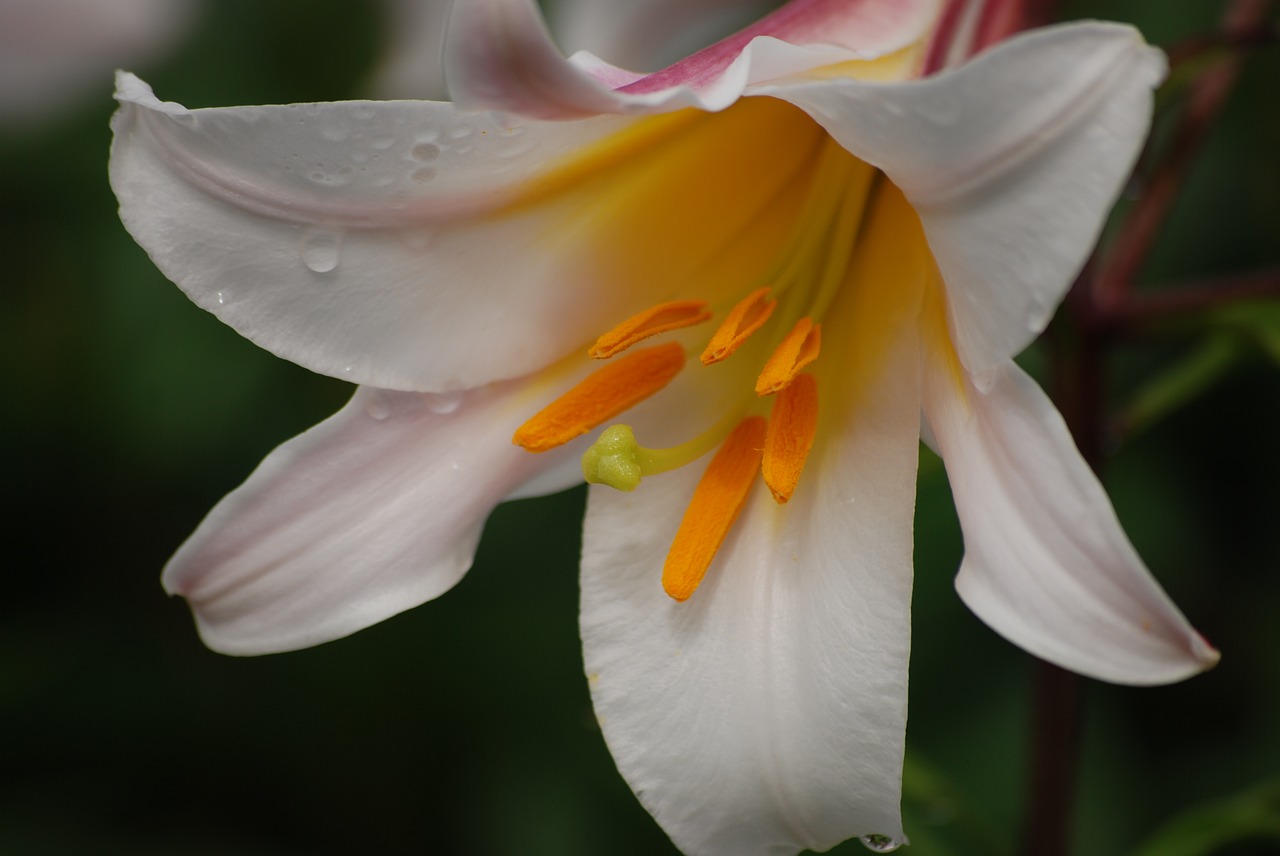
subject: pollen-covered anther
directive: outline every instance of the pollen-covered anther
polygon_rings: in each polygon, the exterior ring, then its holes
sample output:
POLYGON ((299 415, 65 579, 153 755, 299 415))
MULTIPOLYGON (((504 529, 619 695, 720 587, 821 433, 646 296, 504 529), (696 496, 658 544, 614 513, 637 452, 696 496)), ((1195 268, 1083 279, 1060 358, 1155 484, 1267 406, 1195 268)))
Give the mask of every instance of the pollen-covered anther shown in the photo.
POLYGON ((750 294, 733 307, 710 340, 700 358, 705 366, 724 360, 731 355, 755 332, 767 321, 777 305, 777 300, 767 301, 768 288, 760 288, 750 294))
POLYGON ((745 418, 734 429, 708 465, 687 508, 665 562, 662 583, 667 594, 678 602, 688 599, 699 586, 723 541, 741 512, 759 470, 766 432, 766 420, 759 416, 745 418))
POLYGON ((644 339, 657 334, 703 323, 712 317, 707 302, 690 300, 661 303, 631 317, 597 339, 587 353, 594 359, 608 359, 644 339))
POLYGON ((634 352, 595 371, 523 424, 513 435, 513 443, 531 452, 544 452, 568 442, 629 409, 662 389, 679 373, 685 362, 684 349, 677 343, 672 342, 634 352))
POLYGON ((818 394, 816 378, 804 372, 793 379, 791 384, 776 394, 768 424, 762 460, 762 475, 776 502, 783 505, 790 499, 795 490, 813 444, 818 424, 818 394))
POLYGON ((763 396, 779 392, 791 385, 800 372, 818 357, 821 345, 821 326, 813 323, 812 319, 806 317, 799 320, 775 350, 766 363, 757 380, 755 390, 758 395, 763 396))

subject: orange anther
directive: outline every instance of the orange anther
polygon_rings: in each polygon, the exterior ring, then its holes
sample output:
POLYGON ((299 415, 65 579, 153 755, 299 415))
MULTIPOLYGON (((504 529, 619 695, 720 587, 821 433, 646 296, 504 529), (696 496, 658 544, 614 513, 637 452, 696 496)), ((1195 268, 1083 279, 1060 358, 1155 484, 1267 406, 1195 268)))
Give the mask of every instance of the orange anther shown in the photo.
POLYGON ((696 590, 725 538, 742 510, 759 468, 766 431, 765 418, 753 415, 742 421, 731 433, 709 464, 697 486, 683 518, 665 562, 662 583, 667 595, 678 601, 685 601, 696 590))
POLYGON ((679 373, 685 361, 683 347, 673 342, 632 353, 595 371, 523 424, 514 434, 512 442, 531 452, 544 452, 568 442, 627 410, 660 390, 679 373))
POLYGON ((784 504, 790 499, 796 487, 815 438, 818 421, 818 396, 816 379, 810 374, 800 374, 785 388, 776 395, 768 425, 762 461, 762 474, 777 503, 784 504))
POLYGON ((766 302, 765 299, 769 292, 769 288, 759 288, 735 305, 715 333, 700 358, 705 366, 727 359, 751 335, 755 332, 767 321, 777 304, 776 300, 766 302))
POLYGON ((608 359, 640 341, 656 334, 702 323, 710 319, 713 314, 707 310, 708 303, 704 301, 673 301, 659 304, 631 317, 597 339, 587 354, 596 359, 608 359))
POLYGON ((755 391, 761 396, 778 392, 788 387, 805 367, 818 358, 821 342, 821 326, 814 324, 809 317, 800 319, 779 345, 766 363, 757 380, 755 391))

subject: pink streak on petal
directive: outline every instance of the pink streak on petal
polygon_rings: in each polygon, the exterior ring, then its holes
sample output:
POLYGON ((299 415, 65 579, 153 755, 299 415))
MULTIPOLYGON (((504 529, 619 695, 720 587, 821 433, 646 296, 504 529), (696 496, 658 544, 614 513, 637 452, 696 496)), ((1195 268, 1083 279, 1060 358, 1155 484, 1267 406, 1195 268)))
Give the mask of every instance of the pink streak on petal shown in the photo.
POLYGON ((922 17, 921 10, 934 4, 923 0, 795 0, 752 25, 662 70, 616 90, 630 94, 650 93, 682 85, 697 88, 713 81, 733 63, 753 39, 764 36, 799 45, 825 44, 846 48, 862 54, 872 55, 900 47, 902 32, 922 17))

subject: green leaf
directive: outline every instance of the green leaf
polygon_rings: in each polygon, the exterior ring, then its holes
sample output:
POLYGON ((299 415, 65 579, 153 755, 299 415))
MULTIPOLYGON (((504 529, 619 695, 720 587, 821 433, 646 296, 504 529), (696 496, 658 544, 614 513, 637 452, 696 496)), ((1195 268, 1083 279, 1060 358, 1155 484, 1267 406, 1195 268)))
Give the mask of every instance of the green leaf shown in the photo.
POLYGON ((1168 369, 1141 387, 1121 414, 1121 430, 1124 436, 1131 437, 1145 430, 1208 390, 1240 360, 1246 351, 1238 343, 1236 336, 1226 333, 1215 333, 1203 340, 1192 350, 1168 369))
POLYGON ((1280 844, 1280 781, 1272 781, 1235 796, 1194 807, 1168 823, 1134 852, 1133 856, 1210 856, 1226 846, 1243 842, 1272 842, 1280 844))

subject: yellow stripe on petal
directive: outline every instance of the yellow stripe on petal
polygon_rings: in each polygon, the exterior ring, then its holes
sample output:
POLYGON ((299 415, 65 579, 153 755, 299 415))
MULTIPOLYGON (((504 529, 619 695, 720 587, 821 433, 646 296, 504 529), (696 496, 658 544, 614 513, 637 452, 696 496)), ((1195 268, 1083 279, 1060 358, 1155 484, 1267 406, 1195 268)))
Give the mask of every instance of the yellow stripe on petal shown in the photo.
POLYGON ((722 543, 741 512, 759 469, 766 432, 764 417, 752 416, 739 423, 709 464, 698 485, 683 518, 665 562, 662 582, 665 592, 676 601, 686 601, 699 586, 722 543))
POLYGON ((544 452, 564 444, 619 415, 665 387, 681 370, 685 361, 684 349, 675 342, 637 351, 594 372, 523 424, 514 434, 513 443, 531 452, 544 452))

